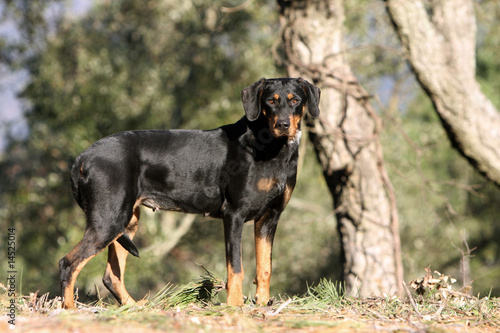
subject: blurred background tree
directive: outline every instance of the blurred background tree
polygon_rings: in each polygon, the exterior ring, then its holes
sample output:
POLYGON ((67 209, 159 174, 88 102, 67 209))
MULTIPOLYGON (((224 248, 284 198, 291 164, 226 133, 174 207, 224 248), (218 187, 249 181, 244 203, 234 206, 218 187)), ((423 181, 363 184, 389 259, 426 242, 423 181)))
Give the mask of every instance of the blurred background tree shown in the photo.
MULTIPOLYGON (((68 3, 63 1, 10 0, 1 7, 3 23, 15 22, 17 37, 2 35, 0 41, 0 71, 26 71, 29 82, 22 94, 29 133, 23 138, 11 138, 0 156, 0 231, 15 224, 18 241, 18 264, 22 269, 22 292, 38 291, 59 295, 57 261, 80 240, 85 225, 83 213, 75 204, 69 188, 69 169, 75 157, 99 138, 125 129, 168 128, 211 128, 239 119, 243 114, 238 91, 260 78, 286 75, 283 68, 275 67, 273 52, 280 34, 275 1, 227 1, 189 0, 181 2, 170 0, 155 1, 109 0, 96 1, 91 10, 82 16, 67 15, 68 3)), ((359 80, 375 98, 376 106, 385 123, 382 139, 387 166, 397 195, 406 280, 422 276, 427 266, 468 282, 474 278, 474 293, 500 295, 500 288, 496 282, 500 276, 498 211, 500 192, 480 176, 453 151, 427 97, 421 92, 402 58, 402 53, 382 2, 347 0, 346 4, 346 56, 359 80), (472 250, 473 257, 464 256, 470 267, 466 275, 461 272, 464 249, 464 240, 472 250)), ((340 278, 339 243, 330 197, 311 147, 304 145, 297 189, 277 228, 272 293, 300 293, 321 277, 340 278)), ((136 244, 149 253, 127 261, 127 288, 136 299, 157 290, 168 282, 183 283, 200 273, 195 263, 201 263, 222 277, 225 269, 222 223, 197 217, 190 229, 182 230, 183 217, 175 214, 154 213, 144 208, 136 244), (157 245, 171 240, 171 227, 180 232, 173 238, 181 238, 173 249, 158 249, 157 245)), ((477 50, 478 78, 485 92, 498 105, 499 66, 497 57, 498 47, 500 4, 492 0, 484 0, 475 5, 478 24, 477 50)), ((100 291, 104 295, 101 280, 107 256, 99 255, 86 266, 79 278, 80 297, 100 291)), ((253 230, 250 224, 244 230, 245 293, 253 294, 253 230)), ((0 266, 6 258, 1 253, 0 266)))
POLYGON ((397 207, 394 190, 386 172, 380 139, 381 121, 370 103, 370 97, 353 74, 344 51, 344 40, 345 4, 343 0, 297 0, 293 1, 279 1, 283 31, 281 48, 288 75, 292 77, 303 77, 314 82, 321 89, 320 114, 315 121, 306 116, 306 124, 333 201, 332 208, 336 218, 341 244, 341 263, 346 294, 361 297, 369 297, 375 295, 403 295, 403 276, 397 207))

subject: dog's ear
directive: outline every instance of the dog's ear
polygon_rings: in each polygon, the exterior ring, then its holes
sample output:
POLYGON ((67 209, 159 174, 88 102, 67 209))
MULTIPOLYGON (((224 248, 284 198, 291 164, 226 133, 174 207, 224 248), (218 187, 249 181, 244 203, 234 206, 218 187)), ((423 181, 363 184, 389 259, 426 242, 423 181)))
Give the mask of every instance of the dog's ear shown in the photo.
POLYGON ((306 80, 302 79, 304 78, 299 77, 298 80, 308 97, 308 109, 310 114, 313 118, 317 118, 318 117, 320 112, 319 107, 320 93, 321 93, 320 89, 306 80))
POLYGON ((261 111, 261 97, 266 80, 265 78, 261 78, 260 80, 254 83, 248 87, 243 89, 241 92, 241 97, 246 116, 248 120, 252 121, 256 120, 259 116, 261 111))

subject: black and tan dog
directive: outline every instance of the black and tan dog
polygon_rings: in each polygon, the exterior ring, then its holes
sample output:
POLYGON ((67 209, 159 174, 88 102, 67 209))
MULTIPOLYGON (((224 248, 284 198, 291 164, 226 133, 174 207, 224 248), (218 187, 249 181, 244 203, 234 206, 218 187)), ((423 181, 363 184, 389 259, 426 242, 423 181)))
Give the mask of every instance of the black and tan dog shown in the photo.
POLYGON ((254 219, 256 262, 256 297, 258 304, 267 304, 270 298, 271 258, 273 240, 279 217, 287 204, 296 183, 297 165, 301 120, 306 104, 312 117, 318 117, 320 90, 306 80, 283 78, 279 79, 262 79, 242 90, 242 100, 246 116, 235 123, 212 130, 148 130, 123 132, 101 139, 77 157, 71 172, 71 183, 74 197, 86 215, 87 225, 82 239, 78 245, 59 262, 61 286, 65 309, 74 307, 74 287, 77 276, 86 263, 104 249, 109 246, 107 267, 103 279, 104 284, 122 305, 134 302, 123 285, 127 254, 139 255, 132 241, 138 226, 141 205, 155 209, 201 214, 222 219, 224 225, 227 271, 227 305, 243 305, 242 285, 243 273, 241 254, 241 242, 243 223, 254 219))

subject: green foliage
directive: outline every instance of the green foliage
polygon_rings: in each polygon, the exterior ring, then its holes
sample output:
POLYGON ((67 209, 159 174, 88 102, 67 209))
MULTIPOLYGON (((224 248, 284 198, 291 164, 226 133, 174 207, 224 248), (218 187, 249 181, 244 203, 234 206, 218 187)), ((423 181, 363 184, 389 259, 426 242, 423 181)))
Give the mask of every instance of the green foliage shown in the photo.
POLYGON ((477 55, 476 59, 477 65, 477 76, 483 91, 486 95, 495 105, 500 110, 500 97, 498 93, 500 90, 500 60, 498 56, 498 45, 500 45, 500 27, 493 23, 500 21, 500 11, 496 1, 488 0, 484 0, 481 5, 477 7, 477 17, 479 26, 478 33, 478 45, 476 51, 477 55))
POLYGON ((429 265, 442 272, 457 277, 461 284, 467 285, 473 280, 473 293, 488 294, 492 287, 494 296, 499 292, 495 278, 500 272, 500 267, 495 263, 499 254, 497 244, 491 239, 498 238, 499 232, 497 220, 499 201, 499 189, 488 183, 455 151, 451 147, 439 120, 427 98, 420 92, 410 105, 408 112, 402 115, 400 119, 389 118, 382 138, 385 149, 386 164, 397 195, 398 209, 401 224, 400 233, 403 246, 405 273, 407 280, 415 278, 429 265))
MULTIPOLYGON (((400 48, 399 41, 389 20, 385 6, 382 2, 350 0, 344 4, 346 19, 344 32, 346 37, 345 50, 345 56, 347 61, 350 65, 358 80, 369 93, 375 93, 384 94, 383 90, 387 89, 391 81, 398 81, 404 76, 407 70, 406 64, 402 56, 402 52, 400 48)), ((373 103, 375 107, 379 107, 378 103, 373 103)))
MULTIPOLYGON (((79 241, 85 224, 81 210, 75 206, 69 187, 69 172, 72 161, 78 154, 99 138, 119 131, 133 129, 184 127, 211 128, 240 118, 242 114, 239 90, 263 76, 276 77, 276 71, 271 58, 261 56, 269 53, 271 42, 264 34, 270 31, 267 22, 276 13, 265 4, 254 5, 248 10, 227 14, 211 1, 136 1, 125 0, 106 2, 95 8, 85 18, 75 21, 63 18, 55 34, 45 36, 43 52, 36 53, 24 64, 30 71, 30 81, 22 95, 31 104, 26 116, 30 132, 26 141, 12 142, 1 158, 2 185, 0 189, 0 223, 3 230, 9 225, 16 225, 20 249, 18 264, 25 267, 25 287, 34 290, 40 289, 57 290, 57 261, 79 241)), ((39 34, 46 30, 41 26, 39 34)))
MULTIPOLYGON (((103 1, 83 18, 56 20, 51 31, 42 14, 49 5, 63 1, 8 1, 18 26, 24 29, 16 41, 0 40, 0 61, 14 71, 21 69, 29 70, 30 80, 22 95, 26 101, 29 136, 24 141, 12 141, 0 158, 0 230, 15 225, 18 238, 17 266, 23 268, 23 290, 59 293, 57 261, 81 239, 85 222, 80 208, 76 207, 69 188, 69 170, 75 157, 99 138, 122 130, 156 128, 210 128, 234 121, 243 116, 239 91, 261 77, 281 76, 283 72, 274 66, 272 51, 279 30, 274 1, 252 1, 242 10, 231 11, 226 9, 241 3, 202 0, 176 1, 103 1)), ((465 282, 475 279, 473 293, 498 295, 497 279, 500 274, 500 258, 498 214, 500 191, 486 182, 459 156, 452 150, 429 101, 411 79, 381 2, 346 1, 347 56, 367 91, 381 94, 381 103, 374 103, 382 112, 387 127, 382 134, 386 163, 397 195, 406 279, 414 279, 429 265, 462 281, 461 260, 465 257, 471 268, 465 282)), ((297 187, 278 227, 274 250, 272 293, 308 294, 312 300, 330 299, 332 303, 344 301, 342 287, 332 282, 341 278, 340 247, 331 200, 310 146, 303 149, 297 187), (306 286, 320 280, 315 288, 306 286)), ((126 284, 133 297, 139 299, 150 292, 160 290, 158 300, 172 295, 173 290, 162 288, 166 282, 186 283, 197 269, 195 261, 214 268, 215 275, 225 276, 223 232, 221 222, 199 219, 166 259, 150 255, 128 260, 126 284)), ((484 0, 478 7, 479 36, 478 45, 478 76, 484 90, 497 106, 500 86, 498 47, 498 5, 496 1, 484 0)), ((101 281, 107 256, 101 255, 91 261, 82 272, 77 283, 82 301, 90 293, 105 296, 101 281)), ((253 293, 254 260, 253 226, 250 222, 244 227, 243 254, 246 274, 244 292, 253 293)), ((143 214, 135 241, 141 249, 162 238, 164 233, 156 218, 143 214)), ((185 293, 192 296, 201 290, 195 286, 185 293)), ((0 266, 5 267, 4 258, 0 256, 0 266)))
MULTIPOLYGON (((80 20, 63 19, 56 33, 45 40, 46 47, 28 63, 32 78, 22 96, 32 104, 27 116, 30 132, 26 141, 11 143, 0 164, 1 173, 6 175, 0 188, 0 224, 15 224, 22 250, 18 255, 18 264, 24 268, 24 289, 59 293, 57 261, 74 247, 81 238, 85 224, 81 210, 75 204, 69 188, 69 170, 76 155, 103 136, 122 130, 152 128, 210 128, 239 119, 243 115, 239 90, 261 77, 279 76, 273 64, 271 49, 278 28, 275 8, 272 3, 255 3, 245 10, 226 14, 218 4, 208 1, 185 2, 181 5, 174 1, 114 1, 104 3, 80 20)), ((273 288, 275 292, 303 292, 307 283, 327 274, 339 277, 337 240, 334 219, 330 212, 331 202, 312 151, 307 150, 292 203, 283 216, 276 240, 273 288), (312 243, 302 242, 303 238, 314 239, 312 243)), ((179 283, 190 279, 198 261, 215 268, 218 275, 225 276, 225 265, 222 223, 199 220, 167 259, 150 255, 128 259, 126 285, 136 300, 158 289, 167 281, 179 283)), ((77 284, 81 301, 93 299, 95 294, 107 295, 101 281, 107 256, 103 254, 93 259, 80 274, 77 284)), ((142 213, 141 225, 134 241, 141 249, 164 237, 157 218, 142 213)), ((245 288, 251 294, 254 256, 252 224, 245 227, 244 252, 247 275, 245 288)))

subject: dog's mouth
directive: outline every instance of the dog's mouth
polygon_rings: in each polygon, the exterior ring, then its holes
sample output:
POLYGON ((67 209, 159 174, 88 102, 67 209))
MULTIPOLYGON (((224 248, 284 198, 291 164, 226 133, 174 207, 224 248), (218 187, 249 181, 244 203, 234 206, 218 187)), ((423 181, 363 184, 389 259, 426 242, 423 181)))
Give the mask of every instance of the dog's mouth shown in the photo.
POLYGON ((287 130, 284 131, 279 129, 274 128, 270 131, 272 135, 272 136, 277 139, 287 138, 288 142, 297 142, 300 140, 301 134, 301 129, 287 130))
POLYGON ((289 137, 291 134, 289 130, 283 130, 276 127, 272 127, 271 134, 272 134, 274 138, 278 138, 289 137))
POLYGON ((301 117, 293 115, 288 118, 290 119, 280 120, 276 118, 269 120, 271 132, 274 138, 282 138, 286 137, 290 141, 295 141, 297 138, 297 136, 300 132, 300 123, 301 117))

